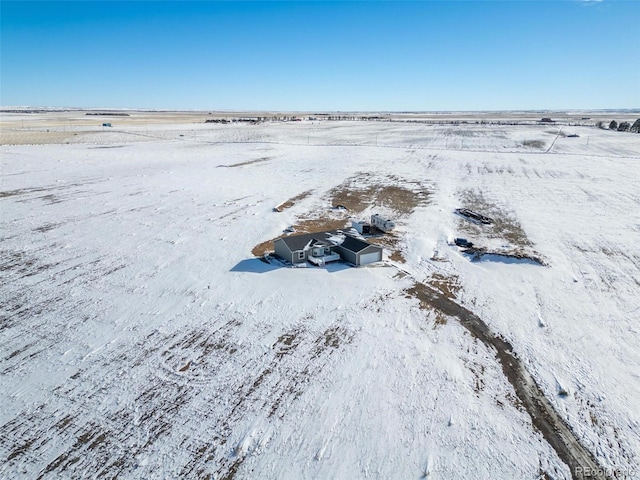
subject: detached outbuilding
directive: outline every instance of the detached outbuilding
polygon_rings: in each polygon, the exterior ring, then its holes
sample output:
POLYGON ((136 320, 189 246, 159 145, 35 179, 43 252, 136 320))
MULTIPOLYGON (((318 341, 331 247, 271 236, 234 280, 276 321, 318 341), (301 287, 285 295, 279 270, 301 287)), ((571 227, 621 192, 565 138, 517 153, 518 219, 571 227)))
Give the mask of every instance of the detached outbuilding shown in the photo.
POLYGON ((353 220, 351 222, 352 226, 359 234, 363 235, 370 235, 372 232, 371 228, 371 224, 363 221, 359 221, 353 220))
POLYGON ((392 231, 395 227, 395 223, 392 221, 383 217, 378 214, 371 215, 371 224, 381 231, 387 233, 392 231))

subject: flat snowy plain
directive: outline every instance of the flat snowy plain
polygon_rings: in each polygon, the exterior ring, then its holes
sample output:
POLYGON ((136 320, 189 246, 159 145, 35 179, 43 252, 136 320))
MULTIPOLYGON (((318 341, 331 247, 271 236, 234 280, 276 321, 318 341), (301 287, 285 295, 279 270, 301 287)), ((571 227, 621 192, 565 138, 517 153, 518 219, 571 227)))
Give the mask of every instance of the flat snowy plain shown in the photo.
POLYGON ((507 340, 553 406, 604 469, 620 478, 640 478, 640 135, 564 125, 433 125, 393 122, 301 122, 228 125, 147 120, 66 117, 44 114, 4 115, 0 196, 1 345, 0 478, 230 478, 557 479, 575 476, 538 431, 505 376, 495 354, 458 323, 407 293, 417 281, 438 289, 483 319, 493 332, 507 340), (362 194, 359 219, 377 211, 397 221, 394 250, 385 250, 384 263, 356 269, 338 263, 325 268, 294 269, 261 262, 250 253, 256 245, 279 236, 287 226, 332 215, 332 197, 344 186, 362 194), (547 265, 486 254, 476 262, 448 242, 457 235, 496 251, 536 253, 547 265), (422 192, 422 201, 403 209, 369 193, 389 186, 422 192), (495 228, 477 227, 452 212, 463 205, 485 213, 498 221, 495 228), (282 213, 272 208, 295 198, 282 213), (9 145, 13 139, 39 145, 9 145))

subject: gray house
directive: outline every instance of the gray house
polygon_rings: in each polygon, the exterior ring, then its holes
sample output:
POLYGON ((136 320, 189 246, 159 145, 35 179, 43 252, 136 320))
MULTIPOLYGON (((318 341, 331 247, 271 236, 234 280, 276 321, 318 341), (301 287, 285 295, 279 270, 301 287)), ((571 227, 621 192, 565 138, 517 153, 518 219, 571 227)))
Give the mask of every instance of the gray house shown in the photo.
POLYGON ((335 244, 328 239, 334 232, 321 232, 319 233, 305 234, 288 236, 280 238, 274 241, 275 253, 277 256, 293 264, 306 262, 311 255, 317 258, 333 254, 335 248, 335 244))
POLYGON ((358 266, 382 260, 382 248, 338 231, 327 231, 315 233, 289 236, 280 238, 274 241, 275 255, 294 265, 308 261, 317 265, 323 265, 332 261, 343 260, 358 266))

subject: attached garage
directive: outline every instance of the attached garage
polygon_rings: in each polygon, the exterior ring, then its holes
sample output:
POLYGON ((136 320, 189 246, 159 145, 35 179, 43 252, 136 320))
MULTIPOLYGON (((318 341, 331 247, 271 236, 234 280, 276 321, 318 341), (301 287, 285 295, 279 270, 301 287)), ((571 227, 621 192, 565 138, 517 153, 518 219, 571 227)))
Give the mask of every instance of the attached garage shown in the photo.
POLYGON ((382 259, 382 247, 370 244, 367 242, 348 235, 346 235, 344 241, 335 250, 339 252, 343 259, 357 266, 359 266, 381 261, 382 259))
POLYGON ((380 251, 376 251, 369 253, 360 254, 359 259, 359 265, 363 265, 380 261, 382 260, 382 252, 380 248, 380 251))

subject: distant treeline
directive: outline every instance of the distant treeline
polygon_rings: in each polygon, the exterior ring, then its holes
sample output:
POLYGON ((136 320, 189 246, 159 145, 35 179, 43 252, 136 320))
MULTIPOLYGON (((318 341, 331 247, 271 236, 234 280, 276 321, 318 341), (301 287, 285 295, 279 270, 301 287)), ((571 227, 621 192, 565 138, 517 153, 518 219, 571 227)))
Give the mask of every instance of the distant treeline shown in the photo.
MULTIPOLYGON (((626 121, 619 123, 615 120, 611 121, 608 126, 609 130, 615 131, 624 132, 640 133, 640 117, 632 124, 626 121)), ((605 123, 602 121, 600 121, 596 123, 597 128, 605 129, 605 123)))
POLYGON ((122 117, 126 116, 130 116, 131 115, 127 113, 115 112, 89 112, 84 115, 91 116, 122 116, 122 117))
POLYGON ((40 109, 21 109, 23 110, 15 109, 1 109, 0 113, 14 113, 27 114, 50 113, 55 113, 66 112, 69 110, 62 110, 40 109))
MULTIPOLYGON (((577 121, 553 120, 547 117, 537 120, 455 120, 444 119, 440 120, 426 119, 395 119, 385 116, 338 115, 325 115, 318 114, 318 116, 301 117, 289 116, 268 116, 233 118, 224 118, 206 119, 205 123, 225 124, 234 123, 242 123, 257 124, 265 122, 293 122, 305 120, 310 121, 381 121, 398 123, 440 125, 488 125, 521 126, 544 124, 559 124, 569 126, 582 126, 593 127, 594 123, 589 118, 585 117, 577 121)), ((626 131, 640 133, 640 118, 632 125, 628 122, 623 122, 619 124, 614 120, 609 125, 609 130, 626 131)), ((597 121, 595 126, 599 128, 606 128, 603 121, 597 121)))
MULTIPOLYGON (((304 119, 299 117, 277 116, 272 116, 268 117, 252 117, 234 118, 230 119, 224 118, 209 119, 205 120, 205 123, 221 123, 223 124, 240 122, 241 123, 249 123, 254 124, 266 122, 298 121, 302 121, 304 119)), ((311 118, 304 118, 307 120, 315 120, 317 119, 311 118)))

